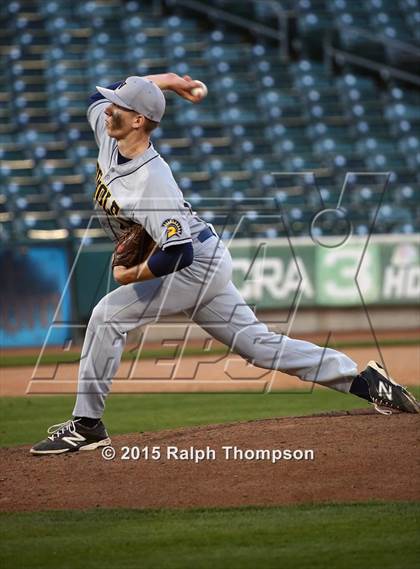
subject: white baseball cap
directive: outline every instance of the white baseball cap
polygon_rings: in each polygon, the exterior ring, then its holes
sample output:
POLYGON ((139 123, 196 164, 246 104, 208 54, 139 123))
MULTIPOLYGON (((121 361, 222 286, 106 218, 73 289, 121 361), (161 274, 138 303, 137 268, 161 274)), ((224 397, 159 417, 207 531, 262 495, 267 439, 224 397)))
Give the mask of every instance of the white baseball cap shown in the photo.
POLYGON ((97 91, 108 100, 113 103, 129 110, 133 110, 151 120, 156 122, 160 122, 164 114, 166 104, 164 95, 158 86, 151 81, 138 76, 130 76, 118 87, 114 90, 96 86, 97 91))

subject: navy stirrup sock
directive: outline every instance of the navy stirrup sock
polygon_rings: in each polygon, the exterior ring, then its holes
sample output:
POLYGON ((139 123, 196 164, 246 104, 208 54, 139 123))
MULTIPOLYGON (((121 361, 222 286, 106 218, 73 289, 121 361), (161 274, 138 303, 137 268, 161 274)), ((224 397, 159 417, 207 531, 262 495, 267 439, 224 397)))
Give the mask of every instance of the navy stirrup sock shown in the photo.
POLYGON ((85 427, 90 428, 94 427, 100 420, 100 419, 95 418, 79 417, 75 417, 75 419, 78 419, 80 424, 85 427))
POLYGON ((361 375, 355 377, 352 383, 349 391, 353 394, 368 401, 372 401, 369 392, 368 385, 361 375))

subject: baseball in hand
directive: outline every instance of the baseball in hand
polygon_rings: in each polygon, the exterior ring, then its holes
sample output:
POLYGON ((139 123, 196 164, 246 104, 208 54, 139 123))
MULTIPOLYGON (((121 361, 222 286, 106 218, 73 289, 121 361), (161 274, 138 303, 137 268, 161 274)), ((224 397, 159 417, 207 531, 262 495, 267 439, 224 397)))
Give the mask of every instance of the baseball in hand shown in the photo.
POLYGON ((199 96, 197 97, 203 98, 207 96, 208 92, 207 86, 202 82, 200 81, 195 81, 200 84, 191 90, 191 94, 194 96, 199 96))

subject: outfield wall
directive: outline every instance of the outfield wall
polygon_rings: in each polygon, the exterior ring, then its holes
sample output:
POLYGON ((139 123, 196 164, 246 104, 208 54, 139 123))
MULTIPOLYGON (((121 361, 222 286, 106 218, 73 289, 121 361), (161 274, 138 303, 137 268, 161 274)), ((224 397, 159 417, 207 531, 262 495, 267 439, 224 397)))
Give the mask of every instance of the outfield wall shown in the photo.
MULTIPOLYGON (((275 329, 286 331, 293 320, 293 331, 297 333, 325 330, 359 330, 369 329, 368 311, 375 329, 403 329, 419 327, 420 269, 420 235, 390 235, 392 236, 353 237, 337 247, 336 237, 325 238, 322 245, 305 238, 262 240, 235 240, 228 244, 233 260, 233 281, 249 304, 255 307, 256 312, 275 329)), ((2 313, 0 333, 2 347, 36 346, 42 344, 50 328, 49 345, 61 345, 72 336, 82 337, 80 325, 86 323, 95 304, 109 291, 116 287, 110 269, 111 244, 85 245, 78 249, 74 243, 63 242, 57 244, 4 247, 0 252, 2 313), (51 322, 56 323, 51 334, 51 322)), ((158 325, 155 332, 160 337, 158 325)))

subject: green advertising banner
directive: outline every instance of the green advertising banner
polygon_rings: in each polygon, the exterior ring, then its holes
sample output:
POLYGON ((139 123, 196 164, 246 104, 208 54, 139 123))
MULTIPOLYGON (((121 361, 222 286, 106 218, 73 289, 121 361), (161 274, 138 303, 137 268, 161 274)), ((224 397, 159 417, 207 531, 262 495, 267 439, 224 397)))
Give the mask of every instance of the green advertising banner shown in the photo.
POLYGON ((329 306, 341 306, 360 305, 362 296, 365 303, 375 303, 380 296, 380 250, 378 245, 373 244, 364 251, 362 243, 349 246, 327 249, 323 247, 315 247, 315 260, 316 296, 317 304, 329 306))
POLYGON ((291 246, 287 243, 276 244, 269 241, 259 246, 252 243, 250 246, 233 243, 230 248, 233 261, 233 281, 245 299, 261 308, 288 307, 299 297, 301 305, 314 305, 316 301, 316 294, 314 277, 315 273, 315 259, 312 245, 304 245, 297 248, 291 246))
POLYGON ((419 303, 420 295, 420 238, 398 243, 382 248, 381 255, 382 264, 381 279, 381 296, 382 302, 391 304, 402 303, 419 303))
MULTIPOLYGON (((286 239, 265 240, 260 242, 253 240, 237 240, 229 244, 233 262, 233 281, 247 302, 261 308, 290 308, 297 301, 304 307, 334 307, 361 306, 363 302, 372 305, 417 305, 420 297, 420 236, 395 235, 391 236, 373 236, 368 243, 366 237, 352 237, 345 243, 337 247, 315 244, 311 239, 297 238, 290 242, 286 239)), ((110 290, 116 287, 109 270, 112 247, 108 245, 84 247, 77 257, 75 275, 77 305, 81 318, 87 319, 96 303, 110 290)))
POLYGON ((374 236, 368 242, 367 237, 352 237, 345 243, 337 247, 319 245, 308 239, 280 240, 271 240, 259 246, 251 241, 233 242, 230 248, 233 259, 233 280, 247 301, 262 308, 288 308, 299 295, 301 306, 317 306, 334 307, 359 306, 363 303, 380 305, 395 304, 413 305, 419 303, 420 293, 420 240, 418 235, 410 236, 374 236))

